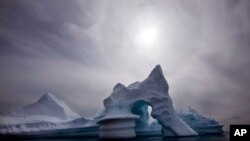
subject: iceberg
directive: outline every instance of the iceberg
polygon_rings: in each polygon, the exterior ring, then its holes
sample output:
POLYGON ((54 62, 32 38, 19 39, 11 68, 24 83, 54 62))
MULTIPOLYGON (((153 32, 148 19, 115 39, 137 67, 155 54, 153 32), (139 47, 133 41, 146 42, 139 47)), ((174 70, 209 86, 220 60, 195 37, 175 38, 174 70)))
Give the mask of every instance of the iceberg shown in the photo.
POLYGON ((164 76, 160 65, 157 65, 151 72, 147 78, 140 82, 138 81, 126 86, 120 83, 115 85, 111 94, 103 101, 104 109, 91 119, 87 119, 74 112, 67 104, 60 100, 50 93, 45 94, 35 102, 24 107, 4 114, 0 114, 0 135, 6 135, 36 138, 77 137, 88 137, 115 138, 132 138, 138 136, 155 136, 176 137, 195 136, 203 134, 223 134, 222 125, 213 119, 204 116, 200 114, 195 110, 191 108, 184 110, 175 110, 172 100, 169 94, 169 86, 164 76), (150 106, 152 108, 151 113, 147 110, 150 106))
POLYGON ((141 82, 137 82, 133 83, 127 87, 120 83, 116 84, 110 96, 104 100, 105 116, 98 121, 100 128, 100 136, 106 138, 113 138, 112 134, 116 134, 116 137, 124 137, 124 134, 120 133, 119 129, 116 127, 122 126, 123 122, 129 122, 130 126, 126 128, 126 132, 131 132, 126 137, 134 137, 135 133, 134 128, 136 120, 136 114, 143 113, 143 109, 146 104, 152 107, 151 116, 157 120, 162 126, 164 136, 195 136, 199 134, 195 131, 178 116, 173 106, 172 101, 170 97, 168 92, 169 86, 164 76, 160 65, 157 65, 152 71, 146 79, 141 82), (108 120, 109 124, 115 124, 114 128, 109 127, 109 134, 105 130, 107 125, 105 123, 107 117, 113 120, 108 120), (127 120, 116 117, 110 118, 115 114, 113 113, 117 113, 120 115, 128 116, 127 120), (134 111, 134 113, 131 112, 134 111))
POLYGON ((189 107, 188 109, 184 110, 180 110, 177 112, 180 118, 184 121, 192 128, 201 135, 202 134, 222 134, 223 132, 223 125, 220 124, 220 123, 213 119, 208 117, 206 117, 198 113, 196 110, 189 107))
POLYGON ((69 106, 62 101, 56 98, 53 94, 49 93, 45 93, 40 99, 33 103, 23 107, 4 114, 0 114, 0 132, 3 133, 15 133, 15 134, 24 132, 37 131, 52 129, 63 128, 80 125, 81 124, 89 122, 88 121, 88 120, 83 118, 77 113, 70 109, 69 106))
POLYGON ((39 99, 35 102, 26 106, 23 107, 23 108, 12 111, 11 111, 9 115, 18 117, 31 116, 45 116, 52 117, 57 119, 66 120, 70 120, 75 119, 80 117, 80 115, 69 108, 69 106, 62 101, 58 99, 51 93, 46 93, 39 99))

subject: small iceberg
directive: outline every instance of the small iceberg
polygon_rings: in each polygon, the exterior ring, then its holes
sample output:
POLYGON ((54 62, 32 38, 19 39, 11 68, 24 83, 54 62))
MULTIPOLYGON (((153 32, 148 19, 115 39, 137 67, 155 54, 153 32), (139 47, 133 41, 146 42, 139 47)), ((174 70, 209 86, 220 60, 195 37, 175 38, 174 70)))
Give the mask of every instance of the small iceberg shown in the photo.
POLYGON ((206 117, 200 114, 195 110, 189 107, 188 109, 184 110, 179 110, 178 113, 179 117, 184 121, 193 129, 198 133, 201 135, 202 134, 222 134, 223 132, 223 125, 218 122, 212 118, 206 117))

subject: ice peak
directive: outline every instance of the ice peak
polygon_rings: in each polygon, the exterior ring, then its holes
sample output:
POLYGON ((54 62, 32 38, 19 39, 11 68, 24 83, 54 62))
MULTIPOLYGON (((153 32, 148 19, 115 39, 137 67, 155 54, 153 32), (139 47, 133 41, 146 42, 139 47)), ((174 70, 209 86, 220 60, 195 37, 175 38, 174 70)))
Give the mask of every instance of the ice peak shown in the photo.
POLYGON ((55 98, 55 97, 52 93, 48 92, 42 96, 45 96, 43 97, 51 98, 55 98))
POLYGON ((37 101, 57 101, 56 97, 51 93, 49 92, 45 94, 37 101))
POLYGON ((40 115, 53 117, 58 118, 64 120, 68 120, 75 119, 80 117, 80 115, 71 110, 70 107, 61 100, 56 98, 52 93, 46 93, 35 102, 26 106, 22 108, 22 113, 25 115, 40 115))
POLYGON ((164 76, 160 65, 156 65, 155 67, 151 72, 148 77, 149 78, 155 79, 164 78, 164 76))
POLYGON ((126 88, 123 84, 119 83, 118 83, 114 86, 113 91, 119 91, 127 89, 126 88))
POLYGON ((156 65, 154 69, 151 72, 147 78, 143 81, 141 85, 143 85, 145 87, 150 87, 148 88, 152 89, 152 86, 159 91, 160 90, 162 90, 163 93, 168 92, 169 87, 168 84, 168 83, 163 74, 163 72, 160 65, 156 65))

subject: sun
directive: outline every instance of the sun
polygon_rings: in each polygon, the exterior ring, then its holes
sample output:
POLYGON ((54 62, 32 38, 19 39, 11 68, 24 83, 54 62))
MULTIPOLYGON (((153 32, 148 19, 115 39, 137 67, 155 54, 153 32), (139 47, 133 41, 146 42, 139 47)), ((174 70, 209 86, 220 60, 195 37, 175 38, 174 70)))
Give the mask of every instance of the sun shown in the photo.
POLYGON ((135 50, 137 50, 140 52, 151 52, 152 50, 156 50, 160 44, 162 40, 162 31, 163 29, 162 22, 158 16, 155 14, 146 13, 138 15, 137 15, 134 20, 133 19, 129 25, 129 36, 133 44, 135 50))
POLYGON ((138 29, 135 37, 135 42, 137 47, 144 48, 151 48, 155 46, 157 42, 157 40, 159 37, 159 31, 157 27, 155 26, 144 26, 140 28, 139 27, 139 31, 138 29))

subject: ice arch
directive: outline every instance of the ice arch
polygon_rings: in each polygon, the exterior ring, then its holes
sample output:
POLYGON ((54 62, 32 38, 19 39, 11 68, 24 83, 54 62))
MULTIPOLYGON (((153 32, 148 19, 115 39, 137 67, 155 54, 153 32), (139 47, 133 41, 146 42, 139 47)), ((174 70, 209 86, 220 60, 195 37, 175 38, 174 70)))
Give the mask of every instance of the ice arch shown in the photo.
MULTIPOLYGON (((135 125, 133 122, 137 117, 131 112, 134 106, 139 103, 146 103, 151 105, 152 109, 151 116, 156 119, 162 126, 164 136, 188 136, 199 135, 193 129, 182 120, 178 117, 173 106, 172 101, 168 93, 169 89, 169 86, 164 76, 160 65, 157 65, 150 74, 145 80, 141 82, 137 82, 133 83, 127 87, 120 83, 116 84, 110 96, 104 100, 105 112, 105 116, 98 123, 105 123, 101 121, 106 121, 109 116, 109 123, 115 122, 115 125, 111 124, 107 125, 100 124, 100 129, 106 129, 106 125, 111 131, 111 126, 115 126, 114 132, 119 131, 119 120, 123 120, 127 118, 129 122, 127 127, 126 125, 126 131, 129 133, 133 132, 132 130, 135 125), (125 115, 118 118, 117 115, 125 115)), ((107 131, 101 130, 101 133, 107 131)), ((121 127, 124 129, 125 127, 121 127)))
POLYGON ((148 123, 150 116, 148 111, 148 107, 151 107, 151 105, 147 102, 143 100, 139 100, 138 102, 134 103, 131 109, 131 111, 132 113, 140 116, 140 118, 136 120, 136 127, 140 129, 143 128, 147 128, 149 127, 149 123, 148 123))

